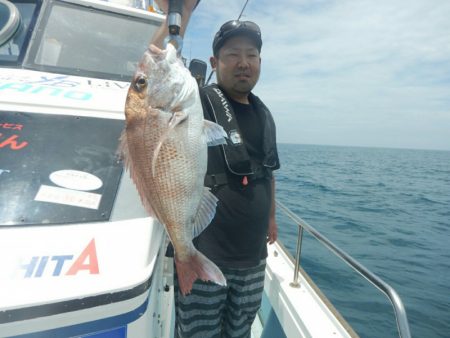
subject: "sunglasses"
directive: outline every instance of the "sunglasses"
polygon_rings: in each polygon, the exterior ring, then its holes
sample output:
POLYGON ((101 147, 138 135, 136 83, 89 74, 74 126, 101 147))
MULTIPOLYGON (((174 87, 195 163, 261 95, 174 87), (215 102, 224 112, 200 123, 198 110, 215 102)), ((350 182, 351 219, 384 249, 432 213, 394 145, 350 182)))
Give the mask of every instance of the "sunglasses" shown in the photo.
POLYGON ((255 23, 251 21, 244 21, 232 20, 227 22, 222 25, 219 31, 219 37, 224 37, 228 33, 237 29, 241 28, 245 28, 256 33, 257 33, 260 37, 261 33, 259 26, 255 23))

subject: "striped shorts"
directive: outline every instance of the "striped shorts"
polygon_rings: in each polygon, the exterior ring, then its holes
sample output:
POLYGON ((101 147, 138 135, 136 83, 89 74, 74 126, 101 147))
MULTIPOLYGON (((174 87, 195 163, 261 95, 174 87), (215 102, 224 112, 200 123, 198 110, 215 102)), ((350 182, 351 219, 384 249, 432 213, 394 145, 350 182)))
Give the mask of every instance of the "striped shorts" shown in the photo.
POLYGON ((175 338, 249 338, 251 334, 251 326, 260 307, 264 283, 266 261, 262 260, 258 266, 250 268, 238 269, 220 268, 227 281, 227 286, 223 287, 211 282, 196 281, 190 294, 184 296, 179 292, 178 281, 175 271, 174 280, 175 310, 176 315, 175 326, 175 338))

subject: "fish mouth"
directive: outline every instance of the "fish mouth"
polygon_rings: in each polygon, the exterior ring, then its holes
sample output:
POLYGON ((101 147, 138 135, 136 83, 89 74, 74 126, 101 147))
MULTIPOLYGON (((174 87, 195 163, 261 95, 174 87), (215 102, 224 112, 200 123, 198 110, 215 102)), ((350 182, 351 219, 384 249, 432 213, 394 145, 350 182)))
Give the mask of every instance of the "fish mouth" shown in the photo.
POLYGON ((140 72, 148 74, 152 70, 156 68, 158 63, 159 64, 160 64, 166 59, 167 51, 163 49, 161 49, 156 46, 152 44, 148 46, 148 47, 144 53, 144 54, 138 65, 138 70, 139 68, 140 72))
POLYGON ((159 55, 163 53, 164 51, 165 50, 161 49, 155 45, 154 44, 150 44, 148 48, 147 47, 147 51, 151 53, 153 55, 159 55))
POLYGON ((150 44, 144 54, 144 59, 146 63, 155 65, 164 63, 171 64, 175 63, 177 59, 177 53, 175 48, 170 42, 164 50, 155 45, 150 44))
POLYGON ((160 48, 152 44, 147 48, 147 53, 156 61, 161 61, 165 58, 166 54, 166 50, 160 48))

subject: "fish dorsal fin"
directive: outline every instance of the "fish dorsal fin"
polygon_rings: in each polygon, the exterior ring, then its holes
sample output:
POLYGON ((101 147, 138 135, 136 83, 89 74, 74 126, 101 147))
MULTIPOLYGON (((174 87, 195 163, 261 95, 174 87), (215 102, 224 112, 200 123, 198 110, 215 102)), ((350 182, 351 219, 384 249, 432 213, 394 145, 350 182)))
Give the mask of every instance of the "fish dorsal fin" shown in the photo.
POLYGON ((197 237, 211 222, 215 215, 216 207, 218 200, 215 195, 211 193, 209 188, 204 187, 202 199, 200 203, 199 207, 197 211, 197 214, 194 220, 193 231, 193 237, 197 237))
POLYGON ((223 128, 223 127, 211 121, 205 120, 204 121, 204 126, 203 131, 205 139, 209 147, 210 146, 214 146, 222 144, 226 144, 226 140, 227 134, 223 128))

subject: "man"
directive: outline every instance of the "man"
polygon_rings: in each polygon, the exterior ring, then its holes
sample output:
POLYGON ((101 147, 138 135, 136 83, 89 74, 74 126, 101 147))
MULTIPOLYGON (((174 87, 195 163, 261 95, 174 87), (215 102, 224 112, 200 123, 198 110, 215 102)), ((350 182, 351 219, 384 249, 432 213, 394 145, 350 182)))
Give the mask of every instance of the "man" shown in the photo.
MULTIPOLYGON (((271 171, 280 168, 275 139, 275 126, 270 112, 260 100, 251 92, 259 79, 261 62, 260 53, 262 44, 260 28, 253 22, 230 21, 222 25, 213 42, 213 55, 210 60, 212 66, 216 71, 217 84, 200 89, 205 118, 221 124, 229 136, 229 144, 219 147, 208 147, 208 167, 205 183, 219 199, 215 216, 211 223, 194 241, 194 245, 220 268, 227 280, 227 286, 223 287, 210 282, 196 281, 190 294, 184 296, 179 292, 176 275, 174 279, 176 311, 175 336, 180 337, 250 337, 250 329, 260 305, 263 289, 267 252, 266 241, 272 244, 277 238, 277 225, 275 219, 275 182, 271 171)), ((182 34, 198 0, 184 1, 182 34)), ((164 25, 153 39, 153 43, 162 47, 163 38, 168 34, 164 25)))

